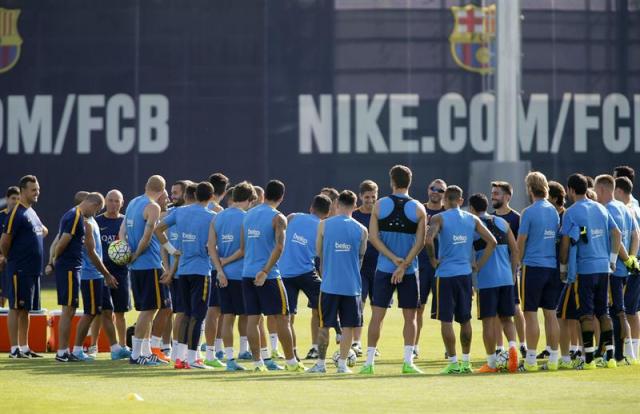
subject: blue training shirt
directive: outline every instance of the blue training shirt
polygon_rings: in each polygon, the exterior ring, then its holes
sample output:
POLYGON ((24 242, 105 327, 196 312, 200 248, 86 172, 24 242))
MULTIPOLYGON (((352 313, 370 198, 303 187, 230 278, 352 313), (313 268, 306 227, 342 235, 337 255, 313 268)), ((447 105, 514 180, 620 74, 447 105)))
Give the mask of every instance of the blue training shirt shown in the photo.
POLYGON ((439 263, 435 273, 436 277, 450 277, 471 275, 472 271, 473 251, 473 243, 476 225, 475 217, 471 214, 458 208, 453 208, 439 214, 441 218, 441 227, 438 235, 439 245, 439 254, 438 252, 439 263))
MULTIPOLYGON (((508 243, 498 244, 493 253, 485 264, 478 273, 477 278, 477 283, 478 289, 492 288, 503 286, 509 286, 514 284, 508 243)), ((500 217, 493 216, 494 223, 498 229, 507 234, 510 226, 508 222, 500 217)), ((484 253, 484 249, 476 250, 476 260, 480 259, 484 253)), ((475 241, 480 239, 479 234, 475 233, 474 237, 475 241)), ((482 218, 488 219, 491 217, 485 214, 482 218)))
MULTIPOLYGON (((267 204, 263 203, 249 210, 245 216, 243 223, 244 231, 244 243, 245 251, 243 267, 243 278, 254 278, 258 272, 262 271, 275 247, 275 231, 273 227, 273 219, 280 212, 267 204)), ((277 262, 270 270, 266 279, 275 279, 280 277, 280 272, 277 262)))
POLYGON ((294 277, 314 271, 315 267, 316 248, 315 244, 317 235, 318 225, 321 221, 316 215, 303 213, 298 213, 293 216, 292 220, 288 223, 287 227, 284 250, 278 264, 283 278, 294 277))
MULTIPOLYGON (((415 233, 411 234, 392 231, 386 231, 380 230, 379 233, 380 240, 384 243, 387 248, 397 256, 401 258, 405 258, 414 245, 416 240, 415 233)), ((404 206, 404 214, 407 219, 415 223, 418 223, 417 209, 420 204, 417 200, 411 199, 408 195, 398 194, 394 194, 394 197, 410 199, 404 206)), ((384 197, 379 200, 378 217, 379 221, 389 216, 394 211, 394 201, 389 197, 384 197)), ((377 270, 388 273, 392 273, 398 268, 390 259, 383 254, 378 254, 377 270)), ((406 268, 406 274, 415 274, 418 270, 418 261, 416 256, 412 262, 410 267, 406 268)))
MULTIPOLYGON (((133 199, 127 207, 125 217, 127 240, 130 246, 132 253, 136 251, 145 231, 146 221, 144 218, 144 210, 151 200, 144 194, 133 199)), ((130 269, 135 270, 162 269, 161 251, 161 247, 159 242, 155 235, 152 237, 148 247, 135 261, 130 264, 130 269)))
POLYGON ((361 295, 362 283, 360 273, 360 267, 359 252, 363 234, 365 228, 353 218, 342 215, 338 215, 324 221, 324 226, 322 262, 322 279, 320 290, 324 293, 348 296, 357 296, 361 295))
MULTIPOLYGON (((83 243, 82 248, 82 266, 80 274, 81 280, 87 280, 100 279, 105 276, 98 270, 90 259, 86 246, 83 243)), ((94 217, 87 218, 87 222, 91 228, 95 244, 95 248, 98 258, 102 260, 103 254, 99 226, 94 217)))
MULTIPOLYGON (((217 239, 217 248, 218 254, 221 259, 233 255, 240 247, 240 242, 242 231, 242 226, 246 212, 241 209, 235 207, 231 207, 224 210, 217 214, 214 219, 214 223, 217 239)), ((223 267, 224 272, 228 279, 233 280, 242 280, 243 265, 244 259, 240 259, 230 263, 223 267)))
POLYGON ((557 263, 556 254, 556 240, 560 222, 559 216, 554 206, 546 200, 538 200, 528 207, 522 212, 519 234, 527 236, 523 258, 523 264, 529 266, 551 268, 556 268, 557 263))
MULTIPOLYGON (((637 230, 637 224, 628 208, 622 203, 616 200, 613 200, 606 204, 606 208, 618 227, 621 233, 621 241, 628 253, 631 243, 631 234, 637 230)), ((619 256, 616 263, 616 270, 612 275, 620 277, 626 277, 629 273, 621 258, 619 256)))

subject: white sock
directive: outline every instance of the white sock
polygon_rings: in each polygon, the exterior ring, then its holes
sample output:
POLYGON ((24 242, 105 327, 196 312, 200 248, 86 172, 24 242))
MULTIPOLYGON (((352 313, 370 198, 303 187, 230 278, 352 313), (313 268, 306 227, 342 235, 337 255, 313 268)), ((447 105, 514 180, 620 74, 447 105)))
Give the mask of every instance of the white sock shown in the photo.
POLYGON ((151 336, 150 343, 150 347, 153 348, 160 348, 162 345, 162 338, 160 337, 155 336, 151 336))
POLYGON ((545 348, 545 349, 549 354, 551 351, 551 347, 547 345, 545 348))
POLYGON ((465 362, 469 362, 470 360, 470 355, 468 354, 464 354, 463 352, 462 357, 462 361, 465 362))
POLYGON ((404 363, 408 364, 412 364, 413 362, 413 354, 414 346, 410 345, 405 345, 404 348, 404 363))
POLYGON ((254 361, 254 365, 255 367, 259 367, 264 366, 264 362, 261 358, 260 360, 254 361))
POLYGON ((139 358, 141 356, 142 340, 142 339, 133 336, 132 341, 132 353, 131 358, 135 360, 139 358))
POLYGON ((74 346, 73 349, 73 353, 75 354, 79 354, 83 351, 83 347, 81 346, 74 346))
POLYGON ((299 364, 298 363, 298 362, 296 358, 292 358, 292 359, 286 361, 287 364, 291 366, 299 364))
MULTIPOLYGON (((64 356, 64 354, 68 351, 65 349, 59 349, 56 354, 56 355, 60 357, 64 356)), ((12 354, 18 347, 16 346, 12 346, 11 349, 12 354)))
POLYGON ((550 353, 549 358, 549 363, 551 363, 553 364, 558 362, 559 356, 559 350, 552 350, 552 349, 548 352, 550 353))
POLYGON ((273 333, 269 334, 270 343, 272 351, 277 351, 278 347, 278 336, 276 333, 273 333))
POLYGON ((26 353, 30 351, 30 349, 28 345, 23 345, 19 346, 19 347, 22 353, 26 353))
MULTIPOLYGON (((224 350, 227 361, 233 360, 234 358, 234 352, 233 347, 226 347, 225 350, 224 350)), ((208 358, 208 352, 207 354, 207 360, 208 358)))
POLYGON ((215 355, 214 346, 206 346, 206 355, 205 357, 207 361, 211 361, 211 360, 215 359, 215 355))
POLYGON ((624 356, 629 358, 630 359, 635 359, 635 354, 632 345, 631 339, 629 338, 625 338, 624 341, 624 345, 623 352, 624 356))
POLYGON ((567 355, 568 356, 564 356, 564 354, 561 358, 562 362, 567 363, 569 363, 571 361, 571 357, 567 355))
POLYGON ((320 367, 325 367, 326 369, 326 360, 322 359, 317 359, 316 365, 320 367))
POLYGON ((172 344, 170 343, 163 343, 161 349, 166 350, 171 350, 172 348, 172 344))
POLYGON ((366 365, 374 365, 374 361, 376 348, 374 347, 368 347, 367 350, 367 356, 366 365))
POLYGON ((190 348, 187 352, 187 359, 189 363, 189 364, 193 364, 198 359, 197 356, 197 351, 195 350, 190 350, 190 348))
POLYGON ((574 352, 574 354, 577 350, 578 352, 578 345, 570 345, 570 352, 574 352))
POLYGON ((175 362, 177 357, 178 346, 178 342, 177 340, 173 340, 171 349, 170 356, 171 361, 175 362))
POLYGON ((344 359, 340 358, 338 361, 338 367, 344 369, 346 369, 347 368, 346 363, 346 359, 344 359))
POLYGON ((214 346, 215 344, 215 349, 216 353, 224 350, 224 346, 223 341, 221 338, 216 338, 215 341, 214 346))
POLYGON ((249 349, 248 340, 246 336, 240 336, 240 347, 239 352, 242 353, 247 352, 249 349))
POLYGON ((188 348, 187 344, 179 343, 178 346, 178 350, 176 358, 181 360, 184 361, 187 359, 187 354, 188 348))
POLYGON ((151 354, 150 339, 148 338, 143 338, 141 344, 141 355, 146 356, 152 355, 151 354))
POLYGON ((454 356, 449 356, 449 362, 452 363, 456 363, 458 362, 457 355, 452 355, 454 356))
POLYGON ((271 356, 269 352, 268 348, 262 348, 261 347, 260 352, 261 359, 270 359, 271 357, 271 356))
MULTIPOLYGON (((11 346, 11 353, 14 353, 18 348, 19 350, 19 346, 11 346)), ((59 356, 62 356, 66 350, 59 350, 58 353, 59 356), (59 353, 62 351, 62 354, 59 353)))
POLYGON ((537 354, 535 349, 527 349, 526 358, 526 363, 530 365, 534 365, 538 362, 536 362, 536 358, 537 354))
POLYGON ((636 338, 633 338, 631 339, 632 343, 632 347, 634 351, 634 354, 637 358, 640 357, 640 339, 636 338))
POLYGON ((487 363, 490 368, 496 368, 496 354, 494 353, 487 355, 487 363))
POLYGON ((111 352, 121 352, 119 351, 123 348, 117 343, 113 345, 111 345, 111 352))
POLYGON ((516 342, 514 341, 509 341, 508 344, 509 348, 515 348, 516 346, 516 342))

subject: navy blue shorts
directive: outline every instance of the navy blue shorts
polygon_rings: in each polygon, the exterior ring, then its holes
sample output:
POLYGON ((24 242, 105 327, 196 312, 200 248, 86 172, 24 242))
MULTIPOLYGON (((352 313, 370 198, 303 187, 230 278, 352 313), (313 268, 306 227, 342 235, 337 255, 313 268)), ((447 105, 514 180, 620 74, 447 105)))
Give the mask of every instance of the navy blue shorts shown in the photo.
POLYGON ((221 305, 220 298, 219 287, 217 279, 217 271, 213 270, 211 273, 211 286, 209 299, 208 303, 208 307, 220 307, 221 305))
POLYGON ((363 323, 362 306, 361 296, 348 296, 321 292, 319 296, 319 309, 320 328, 335 328, 344 327, 349 328, 362 327, 363 323))
POLYGON ((374 285, 375 269, 367 269, 361 268, 360 273, 361 274, 362 290, 361 288, 362 295, 361 298, 364 305, 368 297, 373 301, 373 291, 374 285))
POLYGON ((6 296, 8 300, 8 306, 13 309, 26 310, 28 311, 40 309, 40 275, 27 275, 20 273, 7 272, 8 278, 6 296))
POLYGON ((162 309, 171 307, 171 298, 170 291, 168 286, 160 283, 159 279, 162 273, 162 269, 147 269, 145 270, 131 270, 131 283, 135 307, 136 311, 142 311, 162 309))
POLYGON ((627 278, 624 292, 625 312, 629 315, 635 315, 640 309, 640 276, 636 275, 631 275, 627 278))
POLYGON ((512 285, 489 288, 479 289, 477 297, 478 319, 494 317, 512 317, 515 313, 515 304, 513 300, 514 292, 514 286, 512 285))
POLYGON ((429 265, 419 269, 419 285, 420 301, 421 305, 425 305, 427 303, 429 294, 432 292, 434 279, 435 279, 435 270, 429 265))
POLYGON ((289 312, 286 289, 281 279, 266 279, 264 285, 259 287, 254 285, 254 278, 242 278, 242 288, 246 314, 249 315, 287 315, 289 312))
POLYGON ((315 270, 298 276, 292 277, 282 278, 286 290, 290 314, 297 314, 298 299, 299 293, 302 290, 308 299, 308 306, 312 309, 317 309, 320 291, 321 280, 315 270))
POLYGON ((609 287, 610 291, 609 296, 610 311, 612 315, 618 315, 621 313, 625 312, 624 291, 625 286, 627 277, 622 277, 611 275, 609 275, 609 287))
POLYGON ((558 318, 562 319, 571 320, 575 320, 579 319, 576 304, 577 291, 575 283, 563 283, 561 294, 558 305, 557 311, 556 313, 558 318))
POLYGON ((82 296, 84 313, 86 315, 97 315, 101 314, 103 301, 103 293, 105 285, 103 277, 99 279, 81 280, 80 284, 82 296))
POLYGON ((118 285, 115 289, 104 285, 102 300, 102 309, 112 311, 116 313, 124 313, 131 310, 130 286, 131 286, 129 275, 128 273, 124 274, 115 274, 111 274, 116 278, 118 285))
POLYGON ((71 269, 60 267, 55 267, 54 270, 56 282, 57 300, 58 305, 74 307, 75 308, 79 307, 80 270, 81 269, 71 269))
POLYGON ((552 268, 528 266, 524 265, 522 269, 521 280, 521 291, 520 298, 523 311, 536 312, 540 308, 548 310, 556 310, 562 287, 562 283, 559 272, 556 268, 552 268))
POLYGON ((3 270, 0 274, 0 297, 4 297, 6 298, 8 296, 9 286, 8 287, 10 277, 6 275, 8 273, 3 270))
POLYGON ((451 322, 454 320, 459 323, 465 323, 471 319, 472 294, 472 280, 471 275, 460 275, 462 276, 444 277, 435 277, 435 286, 433 291, 434 297, 432 303, 431 318, 445 322, 451 322))
POLYGON ((242 284, 242 280, 234 280, 228 279, 228 284, 226 288, 219 287, 220 305, 222 314, 244 315, 245 311, 244 298, 242 284))
POLYGON ((401 283, 396 285, 391 284, 392 273, 388 273, 377 270, 374 277, 374 284, 372 304, 374 306, 386 308, 390 306, 394 292, 397 288, 398 304, 398 308, 416 309, 420 307, 420 302, 419 281, 415 274, 405 274, 401 283))
POLYGON ((609 278, 607 273, 600 273, 598 274, 578 275, 575 282, 577 289, 576 302, 578 317, 595 315, 597 318, 608 313, 609 278))
POLYGON ((170 288, 171 295, 172 301, 172 309, 173 313, 185 313, 185 306, 181 288, 180 281, 179 283, 180 278, 174 276, 171 283, 170 288))
POLYGON ((184 312, 185 316, 203 320, 205 317, 208 309, 209 297, 212 291, 211 286, 211 277, 208 275, 180 275, 179 280, 180 287, 178 289, 182 295, 182 299, 184 306, 184 312))

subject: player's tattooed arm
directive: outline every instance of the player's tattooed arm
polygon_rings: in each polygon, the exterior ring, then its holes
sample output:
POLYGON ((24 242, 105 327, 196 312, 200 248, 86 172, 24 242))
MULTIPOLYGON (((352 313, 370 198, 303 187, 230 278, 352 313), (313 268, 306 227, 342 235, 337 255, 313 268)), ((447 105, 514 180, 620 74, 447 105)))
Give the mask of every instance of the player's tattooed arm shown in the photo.
POLYGON ((323 249, 324 227, 324 221, 321 221, 318 225, 317 235, 316 240, 316 255, 319 260, 319 267, 318 265, 320 275, 322 278, 323 270, 322 272, 323 254, 323 249))
POLYGON ((514 283, 515 283, 517 276, 517 271, 519 264, 519 252, 516 240, 514 236, 512 231, 508 225, 508 233, 507 235, 510 254, 512 272, 514 283))
POLYGON ((438 259, 436 259, 435 250, 435 239, 440 231, 442 224, 442 216, 436 215, 431 218, 425 238, 425 246, 427 253, 429 259, 431 264, 434 269, 438 266, 438 259))

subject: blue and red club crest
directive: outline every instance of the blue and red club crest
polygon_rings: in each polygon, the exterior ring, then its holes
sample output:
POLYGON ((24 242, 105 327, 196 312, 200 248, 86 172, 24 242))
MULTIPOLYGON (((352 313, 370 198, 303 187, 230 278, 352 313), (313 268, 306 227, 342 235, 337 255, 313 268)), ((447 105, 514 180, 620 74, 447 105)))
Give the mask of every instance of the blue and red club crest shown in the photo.
POLYGON ((451 7, 454 18, 454 28, 449 38, 452 56, 455 62, 461 67, 466 70, 482 74, 491 74, 495 67, 495 44, 496 10, 495 5, 480 7, 472 5, 461 7, 451 7))
POLYGON ((17 9, 10 9, 0 8, 0 74, 9 71, 18 61, 21 53, 22 39, 18 31, 18 19, 21 11, 17 9))

